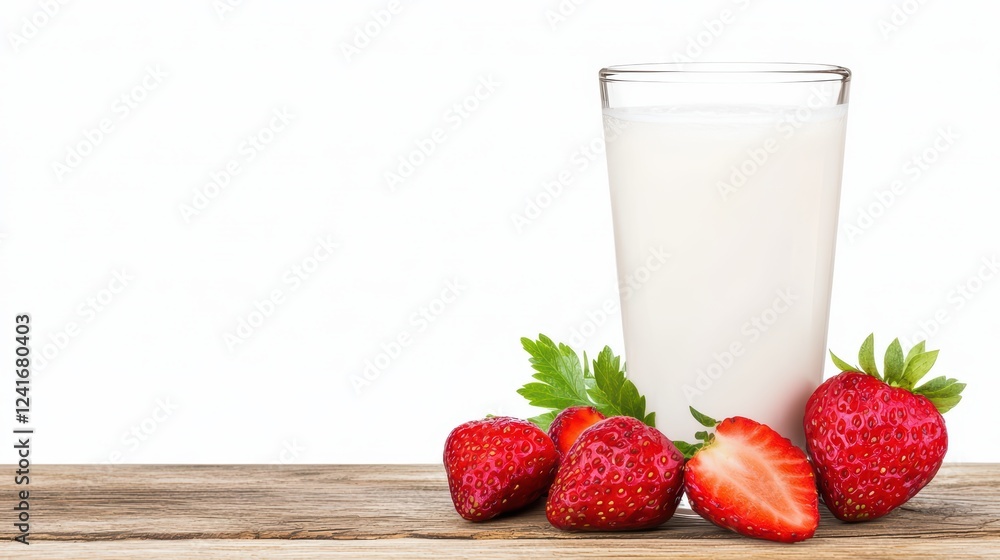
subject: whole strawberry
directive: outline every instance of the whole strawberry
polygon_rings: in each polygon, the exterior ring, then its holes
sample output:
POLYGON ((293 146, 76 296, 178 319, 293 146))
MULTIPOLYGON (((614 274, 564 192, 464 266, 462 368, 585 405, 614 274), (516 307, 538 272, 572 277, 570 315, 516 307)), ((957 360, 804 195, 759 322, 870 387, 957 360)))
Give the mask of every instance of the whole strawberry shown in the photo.
POLYGON ((444 461, 452 499, 458 513, 469 521, 485 521, 503 513, 521 508, 537 500, 549 486, 555 474, 558 461, 557 451, 550 437, 530 422, 508 417, 494 417, 462 424, 450 433, 445 444, 444 461))
POLYGON ((820 484, 820 492, 827 506, 835 516, 844 521, 864 521, 879 518, 908 501, 932 479, 941 465, 949 445, 943 414, 958 403, 965 385, 947 377, 938 377, 914 389, 917 382, 927 374, 937 359, 938 350, 926 352, 924 342, 917 343, 905 356, 898 339, 891 343, 885 354, 884 377, 880 375, 875 364, 873 336, 868 336, 859 353, 860 368, 850 365, 831 353, 832 360, 843 372, 821 384, 807 402, 804 422, 807 444, 820 484))
POLYGON ((551 524, 560 529, 600 531, 647 529, 661 525, 673 515, 682 493, 683 457, 669 439, 656 429, 632 417, 617 416, 600 421, 584 431, 561 462, 547 499, 546 514, 551 524))
POLYGON ((715 433, 699 432, 695 435, 703 443, 693 444, 676 442, 690 459, 685 466, 685 486, 691 509, 717 526, 751 537, 789 543, 805 540, 814 535, 819 522, 818 500, 814 475, 804 452, 768 426, 743 417, 731 417, 720 422, 699 413, 691 407, 691 412, 702 425, 715 428, 715 433))
POLYGON ((548 430, 549 435, 555 444, 561 458, 566 454, 584 430, 606 417, 595 408, 588 406, 574 406, 565 409, 554 418, 548 430))

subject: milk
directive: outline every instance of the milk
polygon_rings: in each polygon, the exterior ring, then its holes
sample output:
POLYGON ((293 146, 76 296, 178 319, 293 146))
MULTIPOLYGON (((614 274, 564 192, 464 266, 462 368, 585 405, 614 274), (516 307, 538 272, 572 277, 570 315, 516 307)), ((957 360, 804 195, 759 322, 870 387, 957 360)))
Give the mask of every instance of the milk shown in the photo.
POLYGON ((656 411, 656 426, 670 438, 691 441, 700 426, 689 416, 688 405, 716 419, 740 415, 765 423, 800 446, 804 445, 802 422, 806 399, 822 380, 840 189, 847 105, 819 109, 767 106, 606 109, 604 117, 628 375, 647 397, 647 410, 656 411), (654 268, 646 265, 653 251, 670 255, 654 268))

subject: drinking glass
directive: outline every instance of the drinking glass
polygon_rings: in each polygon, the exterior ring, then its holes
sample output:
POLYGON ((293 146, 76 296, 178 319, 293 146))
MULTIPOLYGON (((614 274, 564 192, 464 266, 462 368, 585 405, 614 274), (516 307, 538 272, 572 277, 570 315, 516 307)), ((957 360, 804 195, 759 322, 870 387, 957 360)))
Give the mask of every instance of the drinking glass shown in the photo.
POLYGON ((802 421, 806 400, 823 379, 844 147, 850 71, 838 66, 790 63, 667 63, 608 67, 600 71, 606 146, 628 376, 647 397, 647 409, 656 412, 656 426, 670 438, 691 441, 700 427, 690 415, 689 406, 717 419, 738 415, 765 423, 801 447, 804 443, 802 421))

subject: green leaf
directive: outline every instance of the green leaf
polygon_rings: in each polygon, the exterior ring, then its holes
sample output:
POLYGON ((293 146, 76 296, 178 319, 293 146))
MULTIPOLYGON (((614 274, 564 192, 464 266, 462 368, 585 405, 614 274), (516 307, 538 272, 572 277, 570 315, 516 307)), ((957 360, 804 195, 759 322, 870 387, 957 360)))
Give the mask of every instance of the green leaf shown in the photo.
MULTIPOLYGON (((901 345, 897 337, 888 347, 885 354, 885 373, 884 382, 927 397, 942 415, 959 403, 966 384, 960 383, 955 379, 942 376, 933 379, 914 389, 915 385, 932 369, 938 356, 938 350, 926 351, 926 341, 920 341, 908 350, 904 359, 901 345)), ((874 335, 870 334, 865 340, 859 352, 858 358, 863 371, 868 374, 880 379, 874 357, 874 335)), ((837 366, 846 372, 853 367, 830 352, 831 357, 837 366)))
POLYGON ((913 391, 928 398, 940 413, 943 414, 948 411, 960 402, 962 393, 966 387, 966 383, 961 383, 952 378, 947 378, 942 376, 933 379, 913 391))
POLYGON ((691 459, 696 452, 703 447, 704 443, 692 444, 682 441, 676 440, 678 441, 673 441, 674 446, 681 452, 685 459, 691 459))
POLYGON ((904 367, 904 371, 914 357, 925 352, 925 341, 920 341, 911 348, 907 354, 905 360, 904 367))
POLYGON ((709 437, 709 433, 706 431, 700 431, 695 433, 695 438, 702 441, 707 441, 709 437))
POLYGON ((701 413, 689 405, 689 409, 692 415, 699 424, 706 427, 712 428, 716 427, 719 423, 718 421, 701 413))
POLYGON ((596 382, 593 373, 590 368, 590 363, 588 359, 585 351, 583 352, 584 384, 586 389, 589 395, 589 391, 596 387, 596 382))
POLYGON ((856 372, 861 370, 858 367, 850 364, 841 359, 837 356, 830 350, 829 352, 832 360, 835 365, 840 371, 845 372, 856 372))
POLYGON ((935 406, 939 413, 943 414, 949 411, 953 408, 960 402, 962 398, 960 395, 949 397, 937 397, 929 399, 935 406))
POLYGON ((530 356, 529 360, 536 373, 532 376, 539 382, 527 384, 517 392, 529 400, 530 404, 544 408, 563 408, 579 404, 589 404, 582 366, 576 353, 566 345, 561 344, 557 345, 545 335, 539 335, 538 341, 522 338, 522 345, 530 356))
POLYGON ((535 381, 526 384, 516 391, 528 400, 531 405, 551 410, 530 420, 545 430, 558 413, 571 406, 593 406, 606 416, 630 416, 638 419, 650 426, 655 426, 655 413, 646 413, 646 400, 627 377, 623 362, 609 347, 605 347, 591 363, 585 354, 583 364, 572 349, 564 344, 557 344, 541 333, 536 340, 521 338, 522 345, 529 354, 535 381))
POLYGON ((948 378, 945 376, 939 376, 928 381, 919 387, 913 390, 914 393, 925 394, 929 392, 934 392, 954 383, 958 380, 948 378))
POLYGON ((647 414, 643 421, 646 425, 651 427, 655 427, 655 412, 649 412, 651 413, 647 414))
POLYGON ((874 336, 872 332, 864 341, 859 352, 858 359, 861 366, 864 372, 878 379, 882 379, 879 374, 874 355, 874 336))
POLYGON ((542 431, 547 432, 552 422, 560 411, 554 410, 540 415, 528 418, 528 421, 539 427, 542 431))
POLYGON ((936 391, 927 393, 918 393, 922 394, 930 399, 943 398, 957 396, 963 392, 966 386, 966 383, 960 383, 955 380, 950 380, 954 382, 945 387, 936 391))
POLYGON ((900 385, 906 388, 913 388, 930 370, 936 361, 939 351, 934 350, 914 356, 907 365, 905 370, 902 375, 902 379, 900 385))
POLYGON ((588 391, 590 397, 600 412, 606 416, 628 416, 636 418, 648 424, 656 418, 646 415, 646 400, 631 381, 627 379, 625 372, 621 367, 621 361, 607 345, 593 362, 593 369, 596 386, 588 391))
POLYGON ((901 346, 897 337, 888 347, 885 354, 884 363, 885 370, 884 374, 886 383, 897 384, 902 377, 904 365, 904 358, 901 346))
POLYGON ((931 380, 913 391, 914 393, 921 394, 928 397, 953 396, 959 394, 967 385, 963 383, 960 383, 955 379, 942 376, 931 380))
POLYGON ((622 371, 620 358, 614 354, 610 347, 605 346, 599 354, 597 358, 594 362, 594 366, 595 378, 598 371, 613 372, 618 372, 622 371))
POLYGON ((533 382, 525 385, 521 388, 517 390, 517 393, 526 398, 531 405, 542 408, 557 409, 562 409, 577 405, 584 404, 589 406, 589 402, 583 400, 578 396, 559 387, 540 382, 533 382))

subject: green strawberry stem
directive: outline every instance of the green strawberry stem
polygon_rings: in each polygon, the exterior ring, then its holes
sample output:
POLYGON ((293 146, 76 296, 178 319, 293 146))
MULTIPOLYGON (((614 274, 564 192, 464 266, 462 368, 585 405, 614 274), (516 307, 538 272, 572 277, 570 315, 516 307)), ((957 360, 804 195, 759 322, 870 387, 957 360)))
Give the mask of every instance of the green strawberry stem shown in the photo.
POLYGON ((870 334, 864 341, 858 354, 859 368, 839 358, 830 350, 830 355, 833 362, 841 371, 863 373, 883 381, 890 386, 904 389, 916 394, 922 395, 932 402, 938 411, 943 414, 952 409, 961 401, 961 394, 967 385, 947 376, 935 377, 917 388, 917 383, 928 373, 935 363, 939 350, 926 351, 925 342, 921 341, 912 347, 905 355, 898 339, 894 339, 885 352, 883 372, 884 376, 880 375, 875 363, 874 342, 874 335, 870 334))
MULTIPOLYGON (((695 433, 695 439, 700 442, 693 444, 678 440, 672 442, 683 455, 685 459, 690 459, 699 450, 714 439, 714 434, 707 431, 699 431, 695 433)), ((720 422, 704 414, 689 406, 689 411, 698 423, 707 428, 715 428, 720 422)))

